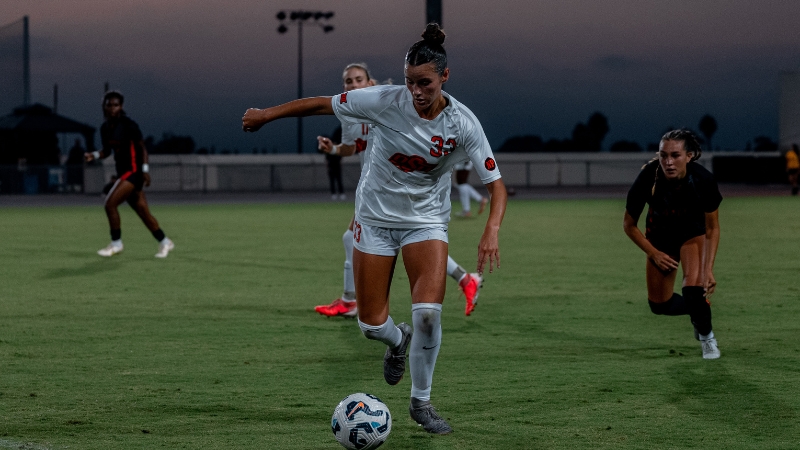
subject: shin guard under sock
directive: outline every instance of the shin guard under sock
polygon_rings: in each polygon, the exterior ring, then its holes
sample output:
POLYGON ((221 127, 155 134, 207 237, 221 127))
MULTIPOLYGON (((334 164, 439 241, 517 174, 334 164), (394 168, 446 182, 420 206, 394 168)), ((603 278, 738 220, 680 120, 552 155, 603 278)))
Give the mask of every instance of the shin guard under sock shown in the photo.
POLYGON ((412 305, 412 320, 414 331, 409 348, 409 367, 411 374, 412 382, 411 397, 421 400, 429 400, 434 369, 441 342, 441 315, 442 305, 435 303, 419 303, 412 305))
POLYGON ((685 286, 682 290, 689 312, 692 322, 700 335, 708 335, 712 329, 710 305, 705 297, 705 291, 703 287, 699 286, 685 286))

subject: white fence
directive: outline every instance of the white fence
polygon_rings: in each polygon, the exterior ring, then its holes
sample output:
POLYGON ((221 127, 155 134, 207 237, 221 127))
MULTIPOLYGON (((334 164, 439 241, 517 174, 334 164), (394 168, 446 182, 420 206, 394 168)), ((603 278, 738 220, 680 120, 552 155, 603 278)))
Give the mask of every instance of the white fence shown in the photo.
MULTIPOLYGON (((276 192, 325 191, 330 187, 324 155, 313 154, 295 155, 150 155, 151 191, 174 192, 276 192)), ((628 185, 634 180, 642 166, 653 157, 654 153, 542 153, 508 154, 499 153, 495 155, 506 185, 520 187, 628 185)), ((87 166, 84 177, 84 189, 86 193, 99 193, 115 172, 112 157, 100 164, 87 166)), ((342 177, 345 190, 355 190, 361 168, 357 158, 343 158, 342 163, 342 177)), ((699 162, 711 171, 713 154, 706 153, 699 162)), ((477 177, 472 176, 471 183, 479 184, 477 177)))

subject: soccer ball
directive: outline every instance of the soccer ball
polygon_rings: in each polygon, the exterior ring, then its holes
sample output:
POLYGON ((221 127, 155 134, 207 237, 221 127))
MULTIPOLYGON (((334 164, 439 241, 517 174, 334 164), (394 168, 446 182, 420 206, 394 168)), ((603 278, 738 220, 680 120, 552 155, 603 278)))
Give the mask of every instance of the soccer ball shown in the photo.
POLYGON ((342 400, 335 408, 331 421, 331 427, 337 441, 343 446, 348 449, 368 450, 378 448, 388 437, 391 430, 392 422, 388 407, 378 398, 372 395, 363 393, 355 393, 342 400))

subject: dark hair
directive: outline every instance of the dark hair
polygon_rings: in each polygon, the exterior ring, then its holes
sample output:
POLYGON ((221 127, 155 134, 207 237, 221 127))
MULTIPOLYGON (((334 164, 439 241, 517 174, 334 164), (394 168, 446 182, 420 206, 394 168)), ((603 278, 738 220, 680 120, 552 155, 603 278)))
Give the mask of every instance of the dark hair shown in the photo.
POLYGON ((114 90, 110 90, 112 91, 108 91, 104 94, 103 101, 103 105, 110 99, 115 98, 119 100, 120 104, 124 104, 124 97, 122 93, 118 91, 114 90))
MULTIPOLYGON (((695 161, 700 158, 702 151, 696 135, 691 130, 685 129, 677 129, 669 131, 662 136, 661 141, 678 141, 683 142, 686 153, 693 153, 690 162, 695 161)), ((656 185, 658 181, 658 176, 661 169, 660 164, 656 168, 653 185, 651 189, 651 195, 655 194, 656 185)), ((660 158, 656 157, 650 160, 650 162, 656 161, 660 158)))
POLYGON ((702 152, 697 136, 691 131, 687 129, 678 129, 669 131, 662 136, 661 141, 679 141, 683 142, 685 151, 693 154, 689 162, 698 160, 701 156, 702 152))
POLYGON ((422 40, 418 41, 410 47, 405 59, 406 63, 413 66, 417 66, 429 63, 433 63, 438 74, 442 75, 447 67, 447 58, 446 53, 442 45, 445 39, 445 34, 441 29, 438 23, 433 22, 428 24, 422 35, 422 40))

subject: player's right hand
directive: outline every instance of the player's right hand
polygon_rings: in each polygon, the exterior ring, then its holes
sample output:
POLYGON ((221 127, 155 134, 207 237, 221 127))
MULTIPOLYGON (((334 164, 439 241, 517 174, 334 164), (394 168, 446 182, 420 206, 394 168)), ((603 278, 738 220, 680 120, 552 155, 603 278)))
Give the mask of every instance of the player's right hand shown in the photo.
POLYGON ((88 152, 87 152, 85 153, 84 154, 84 158, 85 162, 90 162, 94 160, 94 156, 92 153, 88 152))
POLYGON ((254 108, 250 108, 246 110, 246 111, 242 119, 242 127, 243 131, 248 132, 254 132, 259 130, 267 121, 264 120, 262 116, 264 111, 259 109, 254 108))
POLYGON ((658 251, 656 251, 650 258, 653 263, 661 270, 665 272, 670 272, 678 268, 678 262, 673 259, 665 253, 658 251))

